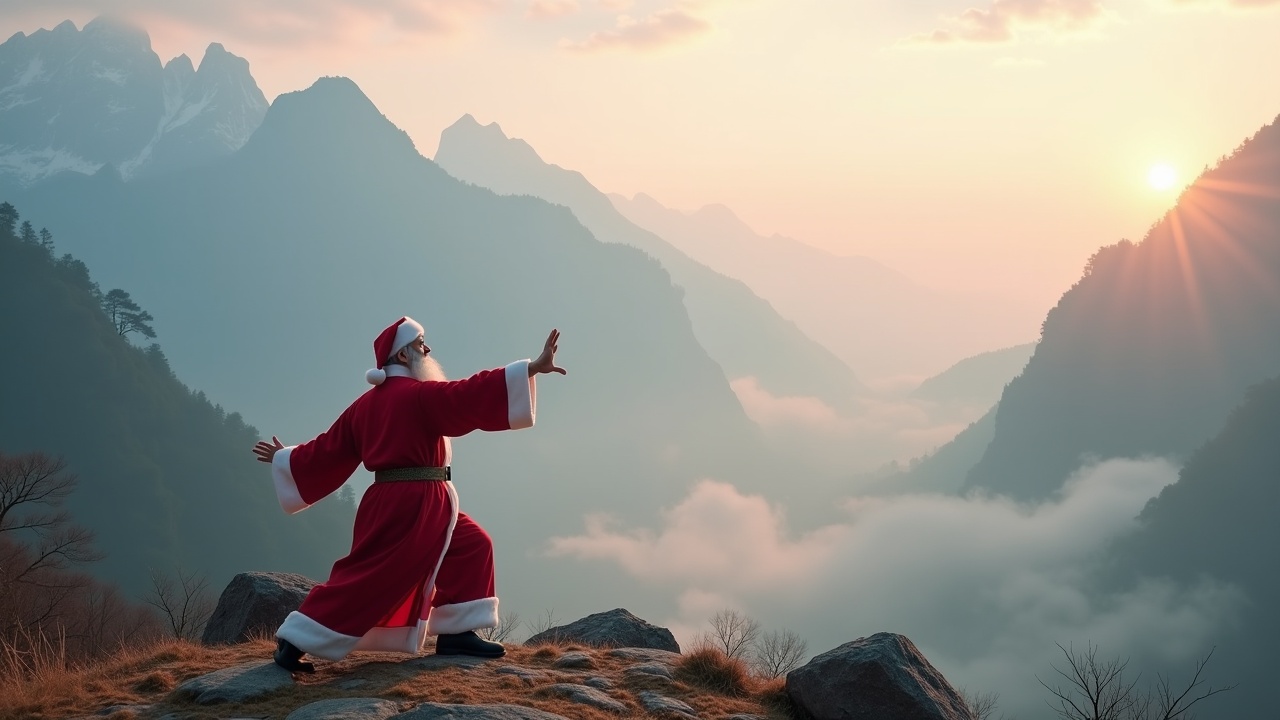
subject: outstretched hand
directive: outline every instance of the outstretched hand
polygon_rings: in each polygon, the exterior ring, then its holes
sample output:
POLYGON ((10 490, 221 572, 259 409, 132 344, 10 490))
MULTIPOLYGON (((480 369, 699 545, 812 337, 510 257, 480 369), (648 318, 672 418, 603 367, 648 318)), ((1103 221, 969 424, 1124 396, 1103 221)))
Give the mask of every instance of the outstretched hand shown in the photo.
POLYGON ((265 441, 260 441, 253 447, 253 453, 258 456, 259 462, 271 463, 277 451, 284 448, 282 443, 273 435, 271 444, 265 441))
POLYGON ((539 357, 531 362, 529 366, 529 376, 554 372, 564 375, 568 372, 555 364, 555 354, 558 349, 558 341, 560 334, 558 329, 553 329, 545 342, 543 350, 539 357))

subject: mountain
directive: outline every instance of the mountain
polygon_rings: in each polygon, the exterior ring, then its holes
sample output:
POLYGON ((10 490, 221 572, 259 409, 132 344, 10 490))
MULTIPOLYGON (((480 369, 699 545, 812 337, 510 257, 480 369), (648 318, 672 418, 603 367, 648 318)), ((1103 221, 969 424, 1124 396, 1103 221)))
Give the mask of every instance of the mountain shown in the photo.
POLYGON ((709 205, 690 213, 667 208, 645 194, 631 198, 609 195, 614 207, 632 222, 662 237, 693 259, 746 284, 808 335, 831 350, 864 379, 932 375, 963 358, 997 347, 1023 342, 1032 335, 1041 316, 1036 308, 998 298, 937 291, 922 286, 872 258, 857 256, 839 256, 779 235, 760 236, 723 205, 709 205))
POLYGON ((530 195, 567 207, 601 241, 637 247, 658 260, 681 291, 698 340, 732 380, 753 376, 765 390, 777 397, 814 396, 838 411, 852 412, 862 387, 850 369, 833 354, 813 341, 743 284, 693 260, 660 237, 629 222, 582 174, 545 163, 525 141, 507 138, 496 122, 482 127, 471 115, 465 115, 442 133, 435 161, 453 176, 505 195, 530 195))
POLYGON ((107 558, 87 568, 95 575, 121 583, 135 598, 150 588, 148 570, 200 572, 218 592, 233 574, 247 570, 278 569, 325 577, 331 560, 347 552, 354 509, 349 499, 330 497, 290 522, 284 522, 270 483, 261 481, 248 451, 259 435, 236 413, 229 413, 179 382, 157 345, 142 351, 120 336, 100 306, 100 296, 84 264, 67 254, 58 261, 41 245, 21 242, 5 227, 0 227, 0 332, 7 339, 0 356, 0 452, 9 455, 38 452, 62 457, 79 485, 67 501, 74 521, 91 529, 107 558))
POLYGON ((1022 499, 1047 498, 1084 459, 1154 455, 1183 459, 1214 435, 1251 385, 1273 376, 1280 365, 1280 178, 1280 125, 1272 122, 1190 186, 1140 243, 1123 242, 1103 248, 1089 262, 1082 277, 1046 316, 1041 340, 1023 372, 1008 385, 1000 400, 993 440, 966 480, 968 488, 983 488, 1022 499))
POLYGON ((1274 666, 1270 650, 1280 633, 1280 624, 1273 610, 1280 601, 1280 584, 1267 558, 1280 544, 1280 526, 1275 522, 1274 509, 1280 506, 1280 390, 1280 378, 1273 378, 1253 387, 1216 436, 1190 456, 1177 481, 1151 500, 1139 517, 1141 527, 1136 533, 1120 539, 1110 551, 1109 583, 1115 588, 1127 588, 1139 578, 1171 578, 1189 587, 1207 577, 1218 583, 1226 583, 1245 592, 1245 603, 1231 633, 1219 639, 1210 672, 1218 684, 1240 683, 1238 688, 1215 699, 1214 707, 1221 717, 1264 717, 1272 712, 1271 681, 1274 666))
POLYGON ((144 30, 107 18, 97 18, 78 31, 71 21, 27 35, 19 32, 0 45, 0 191, 28 186, 63 172, 91 174, 110 164, 127 177, 162 172, 215 160, 241 147, 263 119, 268 103, 249 72, 248 63, 216 43, 209 45, 198 71, 184 54, 162 66, 144 30))
POLYGON ((1036 343, 1029 343, 986 352, 962 360, 941 373, 922 382, 909 396, 937 403, 956 404, 966 404, 990 407, 998 401, 1005 386, 1023 370, 1035 350, 1036 343))
MULTIPOLYGON (((434 354, 453 377, 537 354, 550 327, 562 330, 560 361, 570 374, 541 379, 537 427, 515 433, 473 434, 455 441, 454 476, 466 511, 485 525, 497 543, 504 602, 530 613, 553 606, 560 614, 598 607, 623 592, 640 606, 656 593, 610 569, 547 556, 547 538, 581 528, 585 513, 604 512, 646 523, 701 477, 717 477, 777 499, 804 492, 803 482, 776 482, 786 472, 803 477, 803 465, 785 466, 766 451, 721 369, 698 344, 679 292, 658 262, 632 247, 598 242, 568 210, 531 197, 507 197, 457 181, 428 159, 346 78, 323 78, 308 89, 278 96, 260 127, 243 147, 220 162, 126 182, 116 174, 68 175, 30 188, 16 201, 37 226, 45 225, 107 285, 123 287, 149 312, 174 369, 219 401, 290 444, 321 433, 364 389, 374 336, 402 313, 423 322, 434 354)), ((269 482, 246 451, 243 482, 269 482)))

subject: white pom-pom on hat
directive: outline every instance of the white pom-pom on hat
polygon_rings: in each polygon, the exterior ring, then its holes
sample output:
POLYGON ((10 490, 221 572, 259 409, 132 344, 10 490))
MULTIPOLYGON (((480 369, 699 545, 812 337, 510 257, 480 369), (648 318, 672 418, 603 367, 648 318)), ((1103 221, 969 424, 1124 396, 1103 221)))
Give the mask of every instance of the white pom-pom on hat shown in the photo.
POLYGON ((372 385, 380 385, 385 381, 387 376, 385 370, 378 368, 367 370, 365 378, 368 383, 372 385))

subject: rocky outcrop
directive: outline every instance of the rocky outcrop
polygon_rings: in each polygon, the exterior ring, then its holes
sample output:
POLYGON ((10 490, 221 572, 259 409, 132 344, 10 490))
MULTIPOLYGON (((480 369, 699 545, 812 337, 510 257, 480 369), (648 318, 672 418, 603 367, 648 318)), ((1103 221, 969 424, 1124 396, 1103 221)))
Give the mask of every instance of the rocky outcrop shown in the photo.
POLYGON ((959 694, 905 636, 889 633, 879 633, 870 637, 858 639, 821 654, 786 676, 786 690, 794 705, 811 720, 878 720, 884 718, 899 720, 975 720, 959 694))
POLYGON ((295 683, 290 673, 272 662, 264 663, 252 663, 223 669, 191 679, 178 686, 173 692, 173 698, 201 705, 212 705, 226 703, 248 703, 295 683))
POLYGON ((681 649, 669 629, 651 624, 620 608, 591 615, 564 626, 554 627, 531 636, 524 644, 530 646, 554 642, 577 643, 601 647, 636 648, 649 648, 679 653, 681 649))
POLYGON ((316 582, 299 574, 268 572, 246 572, 234 576, 222 594, 204 630, 202 642, 207 645, 240 643, 255 635, 272 635, 288 614, 298 608, 316 582))

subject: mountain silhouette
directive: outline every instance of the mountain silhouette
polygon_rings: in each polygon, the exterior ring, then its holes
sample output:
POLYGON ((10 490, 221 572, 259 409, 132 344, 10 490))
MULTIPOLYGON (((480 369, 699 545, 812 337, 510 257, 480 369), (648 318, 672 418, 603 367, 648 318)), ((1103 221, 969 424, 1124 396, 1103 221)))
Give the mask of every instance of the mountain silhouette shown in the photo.
POLYGON ((1273 122, 1193 183, 1140 243, 1122 242, 1101 249, 1089 262, 1082 277, 1046 316, 1040 345, 1024 371, 1004 391, 995 420, 995 434, 982 459, 971 469, 966 484, 1023 499, 1047 498, 1084 459, 1157 455, 1182 460, 1220 429, 1249 386, 1273 376, 1280 365, 1280 168, 1280 128, 1273 122))
POLYGON ((215 160, 241 147, 264 117, 268 103, 249 72, 248 63, 215 43, 209 46, 197 71, 184 54, 163 65, 142 28, 103 16, 78 29, 70 21, 29 35, 19 32, 0 45, 0 193, 28 186, 63 173, 91 174, 110 164, 127 177, 171 170, 215 160))
POLYGON ((665 207, 643 192, 629 199, 619 195, 609 196, 616 209, 636 224, 662 237, 689 257, 745 284, 811 337, 835 353, 863 379, 933 375, 956 361, 988 350, 1023 342, 1032 336, 1039 317, 1032 307, 998 298, 932 290, 869 257, 837 255, 780 235, 760 236, 724 205, 709 205, 688 213, 665 207))
POLYGON ((507 138, 497 123, 482 126, 467 114, 442 132, 435 160, 442 168, 460 179, 506 195, 531 195, 567 207, 601 241, 637 247, 658 260, 681 290, 697 339, 732 380, 752 376, 773 396, 814 396, 839 411, 852 412, 855 397, 863 388, 850 369, 831 352, 817 344, 743 284, 693 260, 660 237, 631 223, 580 173, 545 163, 525 141, 507 138))

